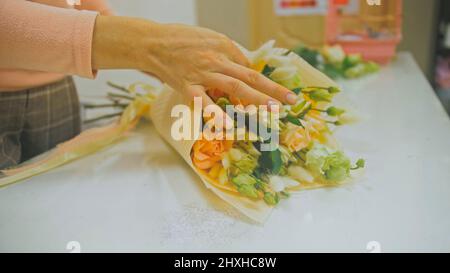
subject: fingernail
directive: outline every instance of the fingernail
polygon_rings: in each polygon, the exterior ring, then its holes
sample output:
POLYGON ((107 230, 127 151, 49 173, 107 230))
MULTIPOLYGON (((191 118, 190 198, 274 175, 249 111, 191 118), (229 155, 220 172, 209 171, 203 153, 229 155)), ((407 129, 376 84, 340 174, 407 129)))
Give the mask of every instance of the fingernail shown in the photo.
POLYGON ((279 107, 280 107, 279 103, 273 100, 269 100, 267 104, 270 111, 274 112, 278 112, 279 111, 279 107))
POLYGON ((288 103, 293 105, 294 104, 296 103, 298 99, 297 95, 296 95, 292 93, 288 93, 286 96, 286 99, 288 103))

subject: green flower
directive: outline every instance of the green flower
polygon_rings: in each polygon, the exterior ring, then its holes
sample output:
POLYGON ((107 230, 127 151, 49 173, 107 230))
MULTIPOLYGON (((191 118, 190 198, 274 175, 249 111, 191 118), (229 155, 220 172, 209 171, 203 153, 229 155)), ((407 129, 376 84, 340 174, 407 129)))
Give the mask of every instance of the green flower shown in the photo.
POLYGON ((344 180, 350 176, 351 163, 349 159, 345 156, 343 152, 339 151, 333 150, 323 145, 316 143, 314 143, 313 147, 307 152, 305 166, 315 173, 320 175, 328 181, 339 182, 344 180))
POLYGON ((258 198, 258 191, 255 187, 255 186, 258 182, 258 180, 252 176, 248 174, 241 174, 231 179, 232 183, 236 186, 238 191, 243 195, 247 197, 254 198, 258 198))
POLYGON ((322 167, 322 171, 323 171, 327 180, 334 181, 338 182, 344 180, 349 177, 350 173, 351 163, 349 159, 340 151, 338 151, 333 153, 326 157, 324 163, 322 167))
POLYGON ((251 174, 257 166, 258 162, 258 157, 251 154, 239 147, 237 148, 232 148, 228 153, 230 161, 230 171, 232 175, 247 174, 251 174))
POLYGON ((356 165, 355 167, 350 170, 357 170, 365 167, 365 160, 363 159, 358 159, 355 165, 356 165))
POLYGON ((365 166, 365 160, 363 159, 359 159, 356 163, 357 168, 364 168, 365 166))

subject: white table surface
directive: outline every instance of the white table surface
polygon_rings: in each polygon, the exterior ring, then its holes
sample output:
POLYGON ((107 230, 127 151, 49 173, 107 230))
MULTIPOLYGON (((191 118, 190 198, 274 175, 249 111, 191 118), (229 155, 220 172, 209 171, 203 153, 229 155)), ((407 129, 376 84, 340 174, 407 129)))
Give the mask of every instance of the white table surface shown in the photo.
POLYGON ((151 125, 143 125, 126 140, 111 148, 50 172, 0 190, 0 251, 50 251, 67 252, 67 242, 77 241, 83 251, 254 251, 262 252, 337 251, 369 252, 366 248, 372 241, 382 252, 399 251, 450 251, 450 121, 429 85, 409 54, 401 53, 395 62, 376 75, 349 82, 341 82, 347 95, 358 108, 364 120, 358 124, 342 128, 337 132, 338 140, 352 157, 360 156, 366 159, 367 167, 364 176, 355 184, 336 189, 308 191, 296 194, 276 208, 268 221, 263 225, 253 224, 204 188, 200 181, 178 155, 159 138, 151 125))

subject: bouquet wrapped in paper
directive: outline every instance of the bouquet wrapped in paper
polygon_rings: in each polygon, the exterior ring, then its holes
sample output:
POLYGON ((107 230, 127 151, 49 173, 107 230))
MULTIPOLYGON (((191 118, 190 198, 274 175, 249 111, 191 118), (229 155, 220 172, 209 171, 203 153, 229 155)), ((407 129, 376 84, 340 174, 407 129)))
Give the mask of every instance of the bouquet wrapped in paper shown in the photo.
MULTIPOLYGON (((194 138, 180 139, 173 137, 174 118, 173 111, 174 107, 182 105, 192 108, 192 104, 179 93, 165 85, 156 97, 155 91, 151 86, 141 85, 134 85, 129 88, 134 95, 136 87, 142 87, 149 92, 143 95, 136 95, 134 100, 128 106, 117 123, 106 127, 89 130, 72 140, 59 146, 37 161, 11 170, 3 171, 4 178, 0 179, 0 187, 46 171, 98 150, 116 141, 143 116, 151 119, 157 131, 183 158, 198 175, 206 187, 245 215, 258 222, 264 222, 273 208, 284 198, 288 198, 291 192, 306 189, 343 185, 351 176, 352 170, 364 167, 364 160, 359 160, 353 164, 343 151, 338 149, 331 130, 333 126, 340 126, 352 120, 346 111, 332 105, 332 99, 340 90, 334 82, 310 65, 297 55, 285 49, 275 48, 273 41, 252 52, 242 49, 252 64, 252 68, 296 93, 299 101, 294 105, 285 105, 275 113, 265 110, 250 113, 247 108, 239 99, 230 97, 218 90, 208 90, 209 96, 225 111, 232 105, 246 121, 241 129, 236 123, 232 129, 234 138, 206 138, 205 126, 194 138), (261 127, 277 140, 264 138, 260 133, 261 127), (248 125, 250 120, 256 121, 257 130, 251 130, 248 125), (240 132, 240 138, 236 138, 236 130, 240 132)), ((198 122, 193 114, 188 123, 198 122)), ((199 124, 207 124, 209 120, 203 119, 199 124)))
MULTIPOLYGON (((163 138, 173 146, 200 177, 206 186, 221 198, 252 219, 261 222, 267 218, 271 210, 281 199, 289 197, 290 192, 304 189, 337 186, 349 180, 352 170, 364 167, 364 160, 358 160, 354 165, 337 146, 329 126, 339 126, 351 121, 352 117, 347 114, 345 110, 335 107, 331 103, 334 95, 340 91, 337 85, 327 77, 315 69, 295 54, 273 46, 275 42, 270 42, 253 52, 243 50, 251 62, 253 68, 278 83, 294 91, 298 96, 298 101, 295 105, 282 107, 277 114, 278 118, 274 122, 270 117, 275 114, 270 112, 262 113, 258 111, 253 114, 258 126, 269 128, 278 138, 276 145, 270 149, 261 148, 268 141, 247 127, 243 138, 208 139, 199 133, 198 139, 186 140, 174 140, 172 128, 166 125, 175 123, 170 113, 175 105, 186 103, 180 95, 168 88, 158 97, 158 103, 152 107, 151 116, 156 128, 163 138), (261 119, 261 115, 267 117, 261 119)), ((208 94, 225 112, 226 106, 233 105, 247 118, 246 125, 252 118, 245 108, 237 98, 230 97, 218 90, 211 90, 208 94)))

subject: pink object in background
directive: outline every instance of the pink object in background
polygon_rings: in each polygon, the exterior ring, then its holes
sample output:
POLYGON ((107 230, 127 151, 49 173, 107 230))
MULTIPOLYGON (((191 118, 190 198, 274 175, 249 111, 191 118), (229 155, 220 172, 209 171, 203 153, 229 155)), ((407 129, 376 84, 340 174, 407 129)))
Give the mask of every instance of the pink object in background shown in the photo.
POLYGON ((341 45, 344 50, 347 54, 360 53, 364 59, 373 61, 382 64, 387 64, 395 56, 396 48, 402 37, 401 29, 402 19, 402 0, 397 0, 381 1, 381 6, 370 6, 367 1, 359 0, 329 0, 329 12, 326 21, 326 35, 327 43, 332 45, 337 44, 341 45), (346 6, 352 6, 352 11, 347 13, 345 11, 346 6))

